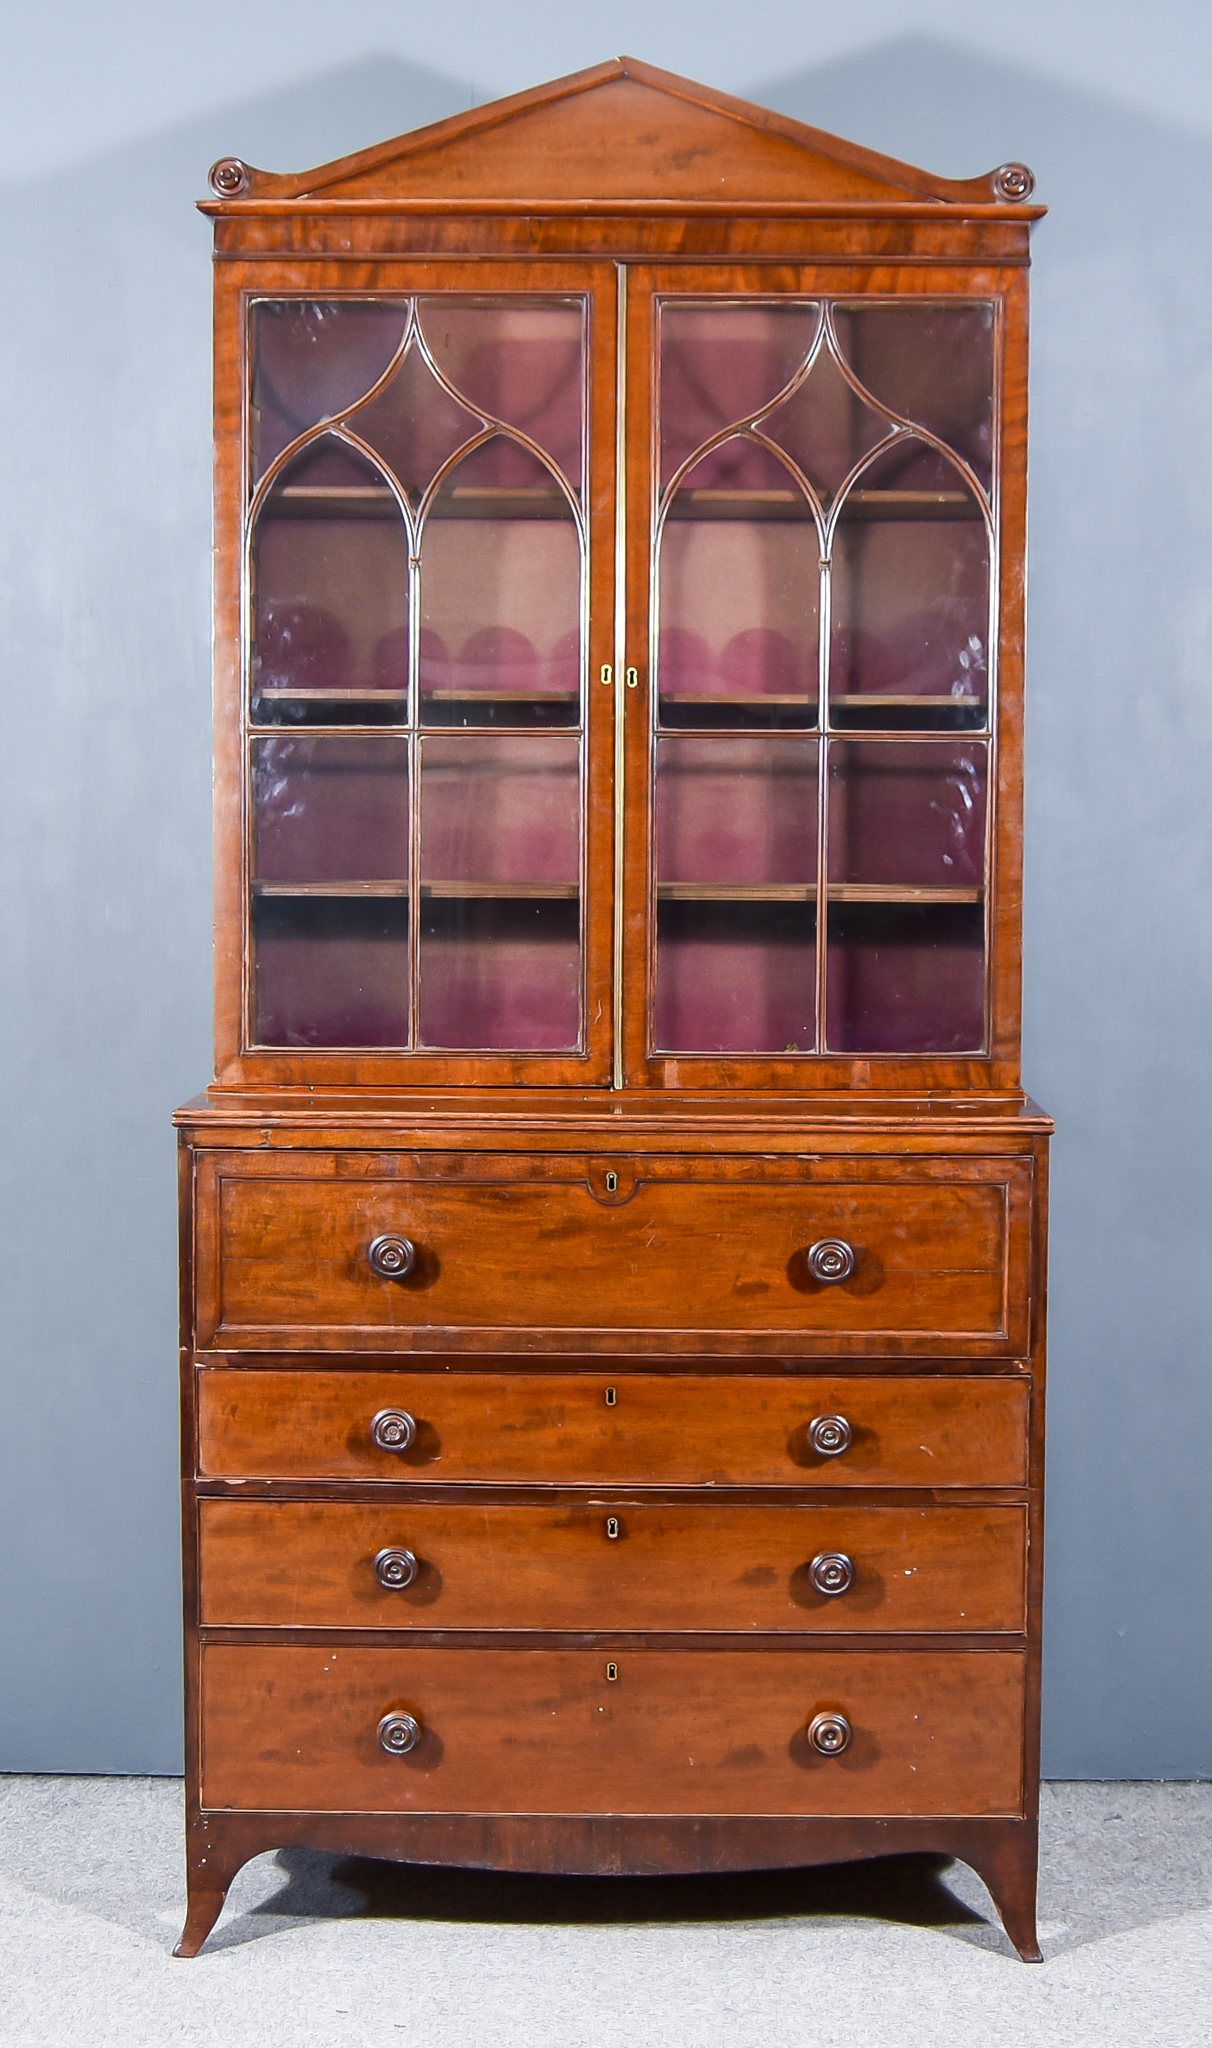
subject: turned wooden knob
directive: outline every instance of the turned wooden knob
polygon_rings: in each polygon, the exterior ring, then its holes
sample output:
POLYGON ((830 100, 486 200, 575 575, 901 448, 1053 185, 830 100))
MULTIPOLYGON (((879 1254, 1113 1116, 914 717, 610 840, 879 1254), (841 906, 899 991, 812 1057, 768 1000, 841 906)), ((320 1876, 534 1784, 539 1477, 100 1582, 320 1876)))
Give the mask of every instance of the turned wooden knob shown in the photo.
POLYGON ((822 1457, 834 1457, 842 1454, 850 1447, 852 1440, 851 1426, 845 1417, 838 1415, 815 1417, 809 1426, 809 1438, 812 1450, 822 1457))
POLYGON ((412 1584, 418 1573, 418 1562, 414 1554, 406 1548, 384 1548, 379 1551, 374 1560, 374 1570, 377 1581, 384 1589, 391 1590, 403 1589, 412 1584))
POLYGON ((839 1755, 848 1748, 852 1740, 851 1725, 843 1714, 836 1712, 821 1712, 814 1717, 808 1727, 808 1739, 814 1749, 822 1756, 829 1757, 839 1755))
POLYGON ((836 1284, 846 1280, 854 1272, 855 1256, 853 1248, 841 1239, 825 1238, 812 1245, 807 1254, 807 1265, 812 1276, 819 1284, 836 1284))
POLYGON ((406 1451, 414 1441, 416 1433, 416 1425, 412 1416, 405 1411, 386 1409, 375 1414, 371 1426, 371 1438, 376 1447, 387 1452, 398 1453, 406 1451))
POLYGON ((368 1248, 368 1260, 373 1272, 386 1279, 402 1279, 412 1271, 416 1261, 416 1249, 412 1242, 403 1236, 388 1234, 377 1237, 368 1248))
POLYGON ((390 1755, 403 1755, 409 1753, 419 1742, 421 1734, 420 1724, 411 1714, 404 1712, 392 1712, 383 1716, 378 1725, 378 1737, 382 1749, 390 1755))
POLYGON ((837 1596, 843 1594, 852 1586, 854 1578, 854 1567, 849 1557, 843 1553, 822 1552, 813 1558, 809 1567, 809 1575, 814 1588, 824 1596, 837 1596))

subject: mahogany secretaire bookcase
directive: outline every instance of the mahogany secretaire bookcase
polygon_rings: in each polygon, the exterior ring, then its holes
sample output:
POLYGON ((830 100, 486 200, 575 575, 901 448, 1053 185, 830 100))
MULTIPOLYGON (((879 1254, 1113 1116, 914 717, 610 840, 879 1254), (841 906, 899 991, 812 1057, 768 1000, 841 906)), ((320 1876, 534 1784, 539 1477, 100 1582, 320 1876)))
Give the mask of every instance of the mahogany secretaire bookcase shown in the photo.
POLYGON ((594 1874, 772 1868, 923 1849, 962 1856, 988 1880, 1014 1944, 1035 1957, 1046 1122, 1019 1083, 1021 772, 1028 171, 951 183, 624 59, 295 177, 221 161, 211 174, 216 245, 216 1081, 180 1113, 190 1910, 179 1953, 196 1953, 247 1857, 289 1842, 437 1864, 594 1874))

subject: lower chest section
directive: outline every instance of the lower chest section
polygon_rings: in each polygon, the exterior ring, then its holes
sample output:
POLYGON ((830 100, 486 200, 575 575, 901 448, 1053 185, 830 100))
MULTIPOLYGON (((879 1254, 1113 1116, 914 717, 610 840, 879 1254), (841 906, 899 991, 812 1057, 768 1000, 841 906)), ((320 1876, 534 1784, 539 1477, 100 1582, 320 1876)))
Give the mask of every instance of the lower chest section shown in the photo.
POLYGON ((1008 1816, 1024 1813, 1032 1776, 1039 1477, 1033 1161, 1029 1159, 586 1160, 305 1153, 210 1155, 194 1176, 186 1440, 191 1785, 206 1811, 505 1816, 1008 1816))

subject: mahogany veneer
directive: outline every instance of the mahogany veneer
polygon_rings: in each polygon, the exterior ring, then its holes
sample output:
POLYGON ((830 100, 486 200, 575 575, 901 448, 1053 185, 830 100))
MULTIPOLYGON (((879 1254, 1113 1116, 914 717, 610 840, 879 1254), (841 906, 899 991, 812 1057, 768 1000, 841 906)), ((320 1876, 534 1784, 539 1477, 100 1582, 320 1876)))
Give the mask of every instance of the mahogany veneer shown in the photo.
POLYGON ((918 1851, 964 1856, 988 1881, 1018 1952, 1035 1959, 1047 1122, 1019 1084, 1022 660, 1029 172, 949 182, 624 59, 295 177, 223 160, 211 174, 216 261, 216 1082, 180 1112, 189 1911, 178 1954, 197 1954, 244 1859, 285 1843, 452 1865, 596 1874, 770 1868, 918 1851))

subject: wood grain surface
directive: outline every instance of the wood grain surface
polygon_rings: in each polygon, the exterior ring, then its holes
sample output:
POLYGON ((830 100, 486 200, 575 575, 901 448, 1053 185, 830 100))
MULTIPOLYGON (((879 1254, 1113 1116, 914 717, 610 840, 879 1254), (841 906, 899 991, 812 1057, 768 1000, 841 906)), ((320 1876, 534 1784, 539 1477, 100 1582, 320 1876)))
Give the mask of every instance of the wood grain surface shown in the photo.
POLYGON ((611 1682, 606 1658, 594 1651, 267 1647, 214 1644, 202 1650, 202 1799, 205 1806, 481 1812, 924 1813, 1014 1814, 1022 1801, 1023 1658, 1011 1652, 620 1651, 611 1682), (822 1758, 808 1744, 806 1726, 821 1711, 843 1712, 853 1727, 852 1745, 840 1756, 822 1758), (410 1756, 387 1755, 376 1732, 382 1715, 405 1710, 422 1724, 422 1739, 410 1756))
POLYGON ((1026 1263, 1030 1170, 1018 1161, 907 1164, 863 1161, 850 1179, 748 1159, 666 1160, 612 1203, 565 1162, 544 1158, 452 1162, 450 1180, 441 1178, 442 1159, 411 1183, 359 1179, 355 1163, 312 1153, 305 1158, 220 1156, 200 1169, 198 1219, 200 1341, 231 1347, 346 1341, 349 1330, 388 1334, 418 1326, 727 1330, 785 1334, 834 1343, 885 1336, 1023 1350, 1027 1341, 1021 1289, 1011 1289, 1012 1262, 1026 1263), (405 1280, 383 1280, 368 1265, 369 1246, 383 1233, 400 1233, 416 1245, 416 1265, 405 1280), (854 1273, 841 1284, 820 1284, 811 1277, 806 1253, 823 1238, 843 1238, 854 1250, 854 1273))
POLYGON ((544 1374, 204 1367, 198 1371, 199 1473, 206 1478, 367 1479, 388 1482, 806 1486, 1021 1486, 1027 1478, 1028 1385, 1024 1378, 845 1375, 699 1375, 612 1372, 608 1364, 599 1372, 544 1374), (416 1421, 415 1441, 403 1454, 380 1450, 371 1437, 374 1416, 386 1408, 403 1409, 416 1421), (823 1415, 840 1415, 850 1423, 852 1442, 843 1454, 823 1457, 813 1449, 809 1425, 823 1415))
POLYGON ((546 1630, 1022 1631, 1025 1618, 1026 1509, 1020 1506, 727 1505, 716 1500, 654 1505, 612 1498, 583 1504, 254 1502, 210 1499, 200 1502, 200 1617, 204 1626, 546 1630), (813 1558, 830 1553, 848 1556, 855 1576, 847 1591, 834 1595, 818 1592, 809 1573, 813 1558), (374 1574, 377 1553, 395 1546, 416 1557, 416 1577, 405 1588, 385 1589, 374 1574))

